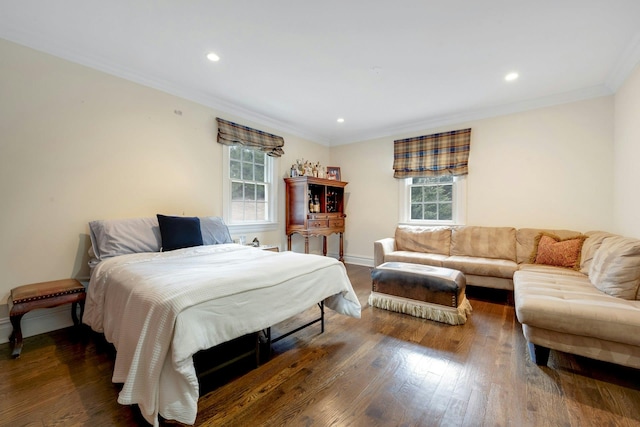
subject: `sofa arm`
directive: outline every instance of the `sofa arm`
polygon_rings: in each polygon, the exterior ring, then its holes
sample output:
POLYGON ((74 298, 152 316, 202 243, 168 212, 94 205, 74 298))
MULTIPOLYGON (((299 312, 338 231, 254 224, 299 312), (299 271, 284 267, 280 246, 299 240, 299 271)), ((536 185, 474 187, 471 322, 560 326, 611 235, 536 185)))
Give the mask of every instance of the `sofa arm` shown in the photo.
POLYGON ((385 262, 385 255, 394 251, 395 249, 395 238, 383 238, 385 239, 378 240, 374 242, 374 266, 378 267, 377 266, 385 262))

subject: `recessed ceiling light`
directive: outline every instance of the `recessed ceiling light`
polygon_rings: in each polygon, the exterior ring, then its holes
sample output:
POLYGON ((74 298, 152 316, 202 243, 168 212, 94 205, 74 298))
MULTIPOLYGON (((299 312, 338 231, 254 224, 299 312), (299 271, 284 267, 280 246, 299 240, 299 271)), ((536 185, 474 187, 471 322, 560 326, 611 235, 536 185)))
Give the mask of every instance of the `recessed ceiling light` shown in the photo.
POLYGON ((216 54, 212 52, 211 52, 206 55, 207 59, 213 62, 216 62, 220 60, 220 57, 216 54))
POLYGON ((517 79, 518 79, 519 75, 517 72, 511 72, 505 76, 505 80, 508 81, 513 81, 517 79))
POLYGON ((339 123, 343 123, 345 121, 344 118, 338 118, 337 121, 339 123))

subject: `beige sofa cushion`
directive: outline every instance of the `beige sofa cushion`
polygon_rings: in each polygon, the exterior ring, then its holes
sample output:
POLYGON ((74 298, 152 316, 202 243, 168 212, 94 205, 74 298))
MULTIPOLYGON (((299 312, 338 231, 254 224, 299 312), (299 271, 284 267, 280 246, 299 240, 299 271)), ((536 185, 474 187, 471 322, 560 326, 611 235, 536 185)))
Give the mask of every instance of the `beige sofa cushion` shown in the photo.
POLYGON ((558 237, 562 240, 575 237, 580 236, 580 232, 569 230, 552 230, 528 228, 522 228, 517 230, 516 235, 517 264, 528 263, 535 248, 535 244, 536 238, 540 233, 544 232, 552 234, 558 237))
POLYGON ((396 250, 401 251, 410 251, 424 253, 431 253, 436 254, 449 255, 450 251, 451 228, 447 227, 433 227, 411 226, 403 226, 401 225, 396 228, 395 235, 395 240, 396 250))
POLYGON ((616 236, 616 235, 608 232, 598 231, 591 231, 584 234, 588 236, 583 245, 581 257, 581 262, 580 271, 585 274, 588 274, 595 254, 600 247, 605 238, 616 236))
POLYGON ((507 227, 494 227, 467 226, 452 229, 451 238, 451 250, 450 254, 453 256, 465 256, 498 259, 516 261, 516 249, 515 240, 516 232, 515 228, 507 227))
POLYGON ((545 273, 554 274, 567 275, 584 278, 585 274, 572 269, 568 269, 563 267, 559 267, 539 264, 518 264, 518 271, 523 271, 545 273))
POLYGON ((589 272, 589 278, 595 287, 609 295, 630 300, 638 299, 638 290, 640 283, 640 240, 619 236, 605 238, 595 254, 589 272))
POLYGON ((487 276, 511 279, 518 266, 514 261, 499 259, 475 257, 463 256, 450 256, 444 260, 443 266, 447 268, 458 270, 464 273, 479 276, 487 276))
POLYGON ((588 277, 583 275, 561 274, 521 270, 514 274, 514 299, 517 317, 520 323, 553 331, 640 346, 640 336, 637 332, 640 328, 640 301, 629 301, 604 294, 591 284, 588 277))
POLYGON ((443 262, 447 257, 447 255, 416 252, 410 251, 394 251, 384 256, 384 262, 403 262, 443 267, 443 262))

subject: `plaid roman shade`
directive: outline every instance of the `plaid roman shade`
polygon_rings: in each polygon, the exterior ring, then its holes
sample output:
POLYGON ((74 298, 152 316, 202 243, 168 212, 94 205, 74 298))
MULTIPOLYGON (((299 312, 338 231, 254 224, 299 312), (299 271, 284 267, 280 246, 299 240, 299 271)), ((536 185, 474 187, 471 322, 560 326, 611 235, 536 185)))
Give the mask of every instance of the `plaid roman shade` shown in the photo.
POLYGON ((471 129, 465 129, 405 139, 394 141, 394 161, 393 166, 395 178, 401 178, 452 175, 456 176, 468 174, 468 159, 470 148, 470 141, 471 129))
POLYGON ((241 145, 259 149, 270 156, 279 157, 283 155, 284 138, 245 126, 218 118, 216 118, 218 126, 218 143, 225 145, 241 145))

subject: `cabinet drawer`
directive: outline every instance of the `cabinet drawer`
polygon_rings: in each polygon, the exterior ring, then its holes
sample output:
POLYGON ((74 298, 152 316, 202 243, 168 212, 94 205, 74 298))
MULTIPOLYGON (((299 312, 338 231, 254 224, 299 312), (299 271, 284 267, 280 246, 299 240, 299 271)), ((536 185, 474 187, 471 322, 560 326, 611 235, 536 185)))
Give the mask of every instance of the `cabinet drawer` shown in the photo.
POLYGON ((329 227, 344 227, 344 219, 330 219, 329 222, 329 227))
POLYGON ((308 223, 308 228, 326 228, 328 224, 327 220, 309 220, 308 223))

